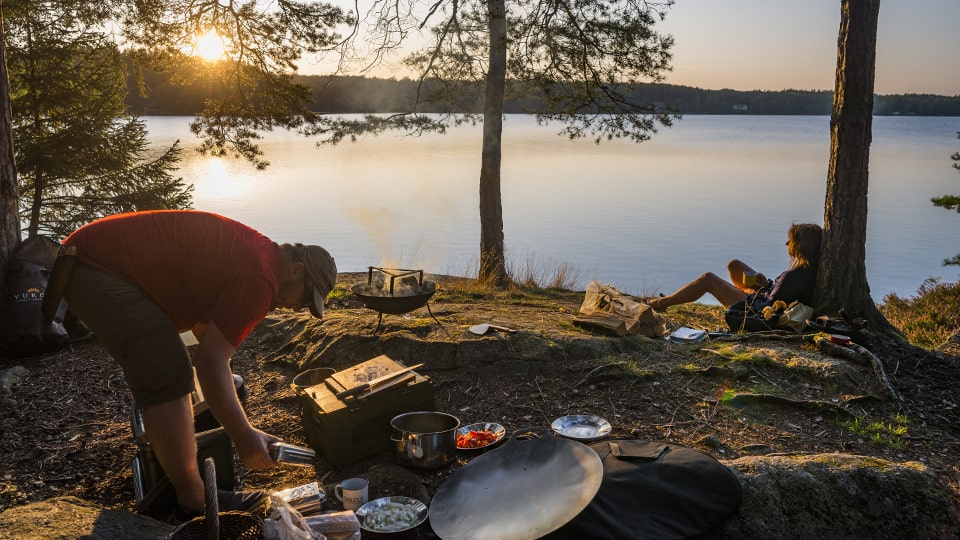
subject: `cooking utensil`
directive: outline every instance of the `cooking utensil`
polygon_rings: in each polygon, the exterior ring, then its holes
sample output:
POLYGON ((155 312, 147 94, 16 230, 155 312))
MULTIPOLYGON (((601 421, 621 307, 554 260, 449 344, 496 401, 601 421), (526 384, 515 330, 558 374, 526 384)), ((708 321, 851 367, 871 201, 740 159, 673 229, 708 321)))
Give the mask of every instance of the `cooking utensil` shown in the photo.
POLYGON ((399 376, 409 372, 424 365, 424 362, 413 366, 408 367, 390 373, 373 380, 343 391, 337 393, 336 396, 339 399, 356 395, 372 389, 379 385, 394 379, 399 376))
POLYGON ((281 442, 276 442, 269 445, 270 456, 275 462, 280 463, 309 467, 313 467, 315 456, 315 450, 281 442))
POLYGON ((551 425, 552 430, 558 434, 564 437, 581 441, 592 441, 607 436, 611 432, 612 428, 608 421, 600 417, 592 415, 568 415, 555 419, 551 425))
POLYGON ((423 281, 421 293, 408 295, 384 295, 379 289, 366 284, 357 284, 352 287, 352 291, 363 303, 367 307, 383 314, 401 315, 417 309, 427 304, 429 300, 436 292, 436 284, 429 281, 423 281))
POLYGON ((312 368, 304 371, 294 377, 291 387, 298 396, 302 396, 310 393, 309 389, 322 383, 337 372, 331 368, 312 368))
POLYGON ((395 457, 400 463, 419 468, 436 468, 447 464, 456 459, 456 430, 460 424, 459 419, 447 413, 431 411, 414 411, 395 416, 391 421, 394 432, 391 438, 395 448, 395 457))
POLYGON ((523 540, 539 538, 562 526, 586 507, 599 490, 603 475, 602 461, 595 452, 580 442, 553 436, 545 426, 516 431, 506 443, 472 460, 441 484, 430 505, 430 523, 435 533, 443 539, 476 540, 502 539, 523 540))
POLYGON ((471 431, 476 431, 480 432, 485 431, 491 433, 495 437, 493 441, 483 446, 475 447, 462 447, 458 446, 458 450, 471 451, 486 449, 498 443, 504 438, 506 431, 502 425, 495 423, 475 423, 463 426, 457 428, 457 435, 466 435, 471 431))
POLYGON ((380 498, 370 501, 359 508, 356 512, 356 516, 360 524, 361 528, 367 531, 378 533, 393 533, 407 531, 415 528, 422 524, 427 518, 429 511, 428 507, 422 502, 413 498, 402 496, 390 496, 380 498), (416 513, 416 517, 415 521, 412 525, 390 529, 374 528, 369 518, 374 512, 390 503, 401 504, 410 506, 416 513))
POLYGON ((365 306, 378 312, 378 324, 374 331, 374 335, 381 329, 383 314, 401 315, 426 305, 429 314, 443 330, 443 326, 432 312, 428 302, 436 291, 437 287, 436 283, 423 280, 423 270, 388 269, 370 266, 368 270, 368 283, 354 285, 351 289, 356 296, 362 301, 365 306), (382 285, 376 285, 373 278, 375 270, 385 276, 382 285), (411 279, 415 281, 415 287, 405 290, 404 283, 411 279), (396 293, 397 278, 400 278, 400 292, 396 293), (412 276, 419 275, 418 279, 412 276))
POLYGON ((491 330, 507 333, 515 333, 516 330, 501 326, 490 324, 483 323, 485 324, 480 324, 469 327, 469 331, 477 335, 484 335, 491 330))

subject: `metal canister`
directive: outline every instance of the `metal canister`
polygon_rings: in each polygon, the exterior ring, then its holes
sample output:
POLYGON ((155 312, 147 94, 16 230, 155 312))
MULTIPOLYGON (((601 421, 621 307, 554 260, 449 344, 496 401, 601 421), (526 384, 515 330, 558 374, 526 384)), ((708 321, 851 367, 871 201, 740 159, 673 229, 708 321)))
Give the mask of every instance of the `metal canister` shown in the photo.
POLYGON ((275 462, 301 466, 308 466, 312 467, 315 459, 315 451, 309 448, 306 448, 282 442, 270 443, 270 455, 275 462))

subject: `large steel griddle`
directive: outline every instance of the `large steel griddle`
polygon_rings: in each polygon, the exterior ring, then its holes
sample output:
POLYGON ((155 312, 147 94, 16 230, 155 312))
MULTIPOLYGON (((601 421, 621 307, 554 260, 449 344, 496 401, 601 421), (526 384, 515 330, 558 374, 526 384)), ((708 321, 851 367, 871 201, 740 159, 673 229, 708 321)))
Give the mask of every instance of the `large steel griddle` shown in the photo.
POLYGON ((556 437, 544 426, 516 431, 505 444, 474 459, 441 484, 430 505, 429 519, 433 531, 444 540, 493 540, 498 539, 523 540, 539 538, 561 527, 586 508, 598 491, 603 477, 602 461, 592 449, 577 441, 556 437))

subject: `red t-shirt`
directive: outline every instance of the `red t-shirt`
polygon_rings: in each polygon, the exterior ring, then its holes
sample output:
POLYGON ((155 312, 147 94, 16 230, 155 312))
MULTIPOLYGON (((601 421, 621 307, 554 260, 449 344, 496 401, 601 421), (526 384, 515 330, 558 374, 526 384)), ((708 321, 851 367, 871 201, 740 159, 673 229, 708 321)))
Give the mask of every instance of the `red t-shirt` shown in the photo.
POLYGON ((196 211, 152 211, 114 215, 91 223, 77 230, 64 240, 63 244, 77 247, 79 259, 84 263, 122 278, 138 286, 169 315, 177 328, 182 331, 201 323, 215 322, 226 338, 236 347, 273 306, 279 289, 280 249, 276 243, 248 226, 215 214, 196 211))

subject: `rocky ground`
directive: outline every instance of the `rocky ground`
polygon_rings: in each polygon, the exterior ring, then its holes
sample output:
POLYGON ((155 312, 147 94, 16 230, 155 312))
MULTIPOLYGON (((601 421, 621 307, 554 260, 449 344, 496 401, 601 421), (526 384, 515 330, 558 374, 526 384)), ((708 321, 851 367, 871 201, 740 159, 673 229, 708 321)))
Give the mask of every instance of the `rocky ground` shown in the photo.
MULTIPOLYGON (((532 426, 545 426, 564 414, 587 413, 605 417, 613 426, 612 436, 666 441, 705 452, 724 462, 751 456, 836 453, 875 457, 897 463, 918 462, 927 466, 956 501, 960 501, 960 346, 947 344, 941 351, 927 351, 873 336, 862 355, 825 343, 815 335, 722 337, 695 344, 679 345, 635 336, 620 338, 599 335, 571 324, 584 294, 566 291, 480 292, 455 280, 443 281, 428 306, 403 316, 385 315, 377 333, 377 314, 363 306, 346 288, 361 277, 343 275, 321 324, 299 314, 277 313, 260 325, 234 356, 234 371, 245 378, 247 411, 254 424, 295 444, 307 445, 298 399, 289 384, 302 368, 323 366, 341 370, 382 353, 408 365, 426 363, 416 371, 430 378, 438 409, 456 416, 464 423, 485 421, 502 423, 509 432, 532 426), (518 333, 477 336, 466 331, 470 325, 487 322, 518 329, 518 333)), ((85 342, 48 356, 18 361, 0 360, 0 371, 25 368, 24 376, 0 395, 0 511, 69 494, 111 509, 136 510, 130 464, 138 448, 131 435, 131 402, 120 372, 95 342, 85 342)), ((235 464, 240 488, 283 489, 319 480, 329 491, 338 480, 358 473, 376 477, 370 495, 405 494, 429 498, 447 477, 474 456, 466 454, 452 465, 431 471, 412 471, 393 465, 389 452, 336 468, 319 456, 314 468, 285 466, 257 473, 235 464)), ((719 308, 696 305, 671 309, 663 315, 671 325, 716 330, 723 326, 719 308)))

